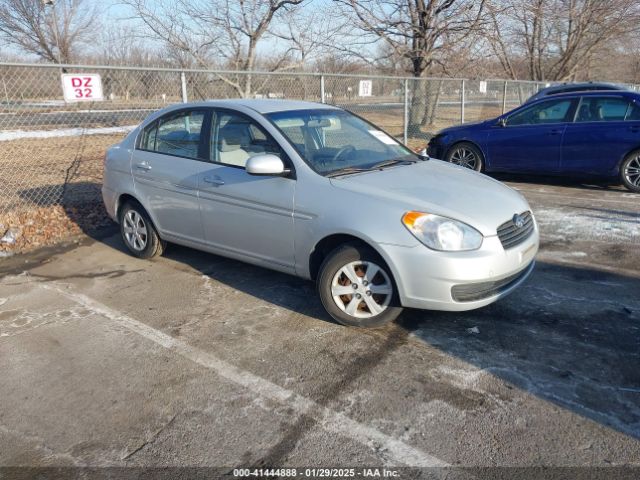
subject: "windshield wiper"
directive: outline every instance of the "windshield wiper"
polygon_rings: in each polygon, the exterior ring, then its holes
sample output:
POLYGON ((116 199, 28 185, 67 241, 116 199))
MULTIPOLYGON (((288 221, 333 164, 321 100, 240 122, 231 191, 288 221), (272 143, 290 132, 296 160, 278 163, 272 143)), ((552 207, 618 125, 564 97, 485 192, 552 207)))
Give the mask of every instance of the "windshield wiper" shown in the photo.
POLYGON ((364 172, 371 171, 371 168, 346 167, 329 172, 324 176, 329 178, 348 174, 364 172))
POLYGON ((395 159, 386 160, 375 164, 370 167, 372 169, 381 169, 386 167, 395 165, 400 164, 408 164, 417 163, 417 159, 397 158, 395 159))

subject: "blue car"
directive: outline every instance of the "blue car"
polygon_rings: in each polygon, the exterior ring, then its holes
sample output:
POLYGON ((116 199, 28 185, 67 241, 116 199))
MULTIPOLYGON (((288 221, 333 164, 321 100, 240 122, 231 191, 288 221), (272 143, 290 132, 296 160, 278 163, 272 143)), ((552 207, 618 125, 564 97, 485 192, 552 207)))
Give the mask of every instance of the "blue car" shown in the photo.
POLYGON ((609 180, 618 179, 630 190, 640 194, 640 94, 629 91, 591 91, 556 95, 525 104, 497 118, 477 123, 460 125, 442 130, 430 140, 427 150, 429 156, 446 160, 478 171, 562 175, 577 177, 596 177, 609 180))

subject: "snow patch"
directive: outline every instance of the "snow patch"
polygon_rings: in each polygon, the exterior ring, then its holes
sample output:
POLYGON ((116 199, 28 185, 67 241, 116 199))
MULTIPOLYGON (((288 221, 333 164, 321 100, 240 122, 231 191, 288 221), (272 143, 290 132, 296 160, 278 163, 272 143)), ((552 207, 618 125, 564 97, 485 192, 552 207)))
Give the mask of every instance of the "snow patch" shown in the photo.
POLYGON ((48 138, 72 136, 127 133, 135 129, 138 125, 132 125, 128 126, 112 127, 90 128, 75 128, 52 130, 42 130, 28 131, 20 130, 4 131, 0 132, 0 141, 7 141, 30 138, 48 138))
MULTIPOLYGON (((614 241, 629 241, 636 244, 640 238, 640 214, 629 212, 617 212, 604 209, 588 208, 578 211, 572 209, 550 208, 540 208, 535 211, 536 219, 543 235, 548 239, 555 237, 580 240, 592 240, 609 242, 614 241)), ((582 252, 573 252, 572 256, 579 257, 587 256, 582 252)))

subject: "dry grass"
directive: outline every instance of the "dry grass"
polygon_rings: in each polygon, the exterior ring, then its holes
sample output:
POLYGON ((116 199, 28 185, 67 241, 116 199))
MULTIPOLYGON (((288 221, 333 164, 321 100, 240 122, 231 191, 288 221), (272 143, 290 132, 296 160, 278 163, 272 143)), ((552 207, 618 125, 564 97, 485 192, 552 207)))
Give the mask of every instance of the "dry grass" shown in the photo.
POLYGON ((109 146, 121 140, 123 135, 93 135, 77 137, 61 137, 45 139, 23 139, 12 141, 0 142, 0 169, 3 173, 3 181, 0 185, 0 216, 0 237, 9 228, 17 229, 20 234, 15 244, 0 244, 0 251, 26 251, 55 243, 63 239, 81 232, 92 232, 111 224, 101 203, 100 187, 102 182, 104 153, 109 146))
POLYGON ((0 142, 0 168, 3 173, 3 181, 0 187, 0 211, 5 211, 19 206, 24 207, 53 205, 60 203, 66 186, 72 183, 102 183, 102 159, 107 148, 122 139, 123 135, 91 135, 93 136, 59 137, 43 139, 24 139, 0 142))

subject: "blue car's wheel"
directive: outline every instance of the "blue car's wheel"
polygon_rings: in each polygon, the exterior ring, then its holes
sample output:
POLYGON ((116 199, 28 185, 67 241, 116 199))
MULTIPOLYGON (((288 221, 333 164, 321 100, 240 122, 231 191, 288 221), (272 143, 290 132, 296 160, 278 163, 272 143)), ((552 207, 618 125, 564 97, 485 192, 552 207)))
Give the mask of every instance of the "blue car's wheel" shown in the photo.
POLYGON ((622 182, 626 188, 633 192, 640 193, 640 149, 630 153, 624 160, 621 166, 620 174, 622 182))
POLYGON ((484 164, 484 158, 482 152, 473 144, 469 142, 461 142, 452 146, 447 152, 444 159, 447 161, 479 172, 483 170, 484 164))

